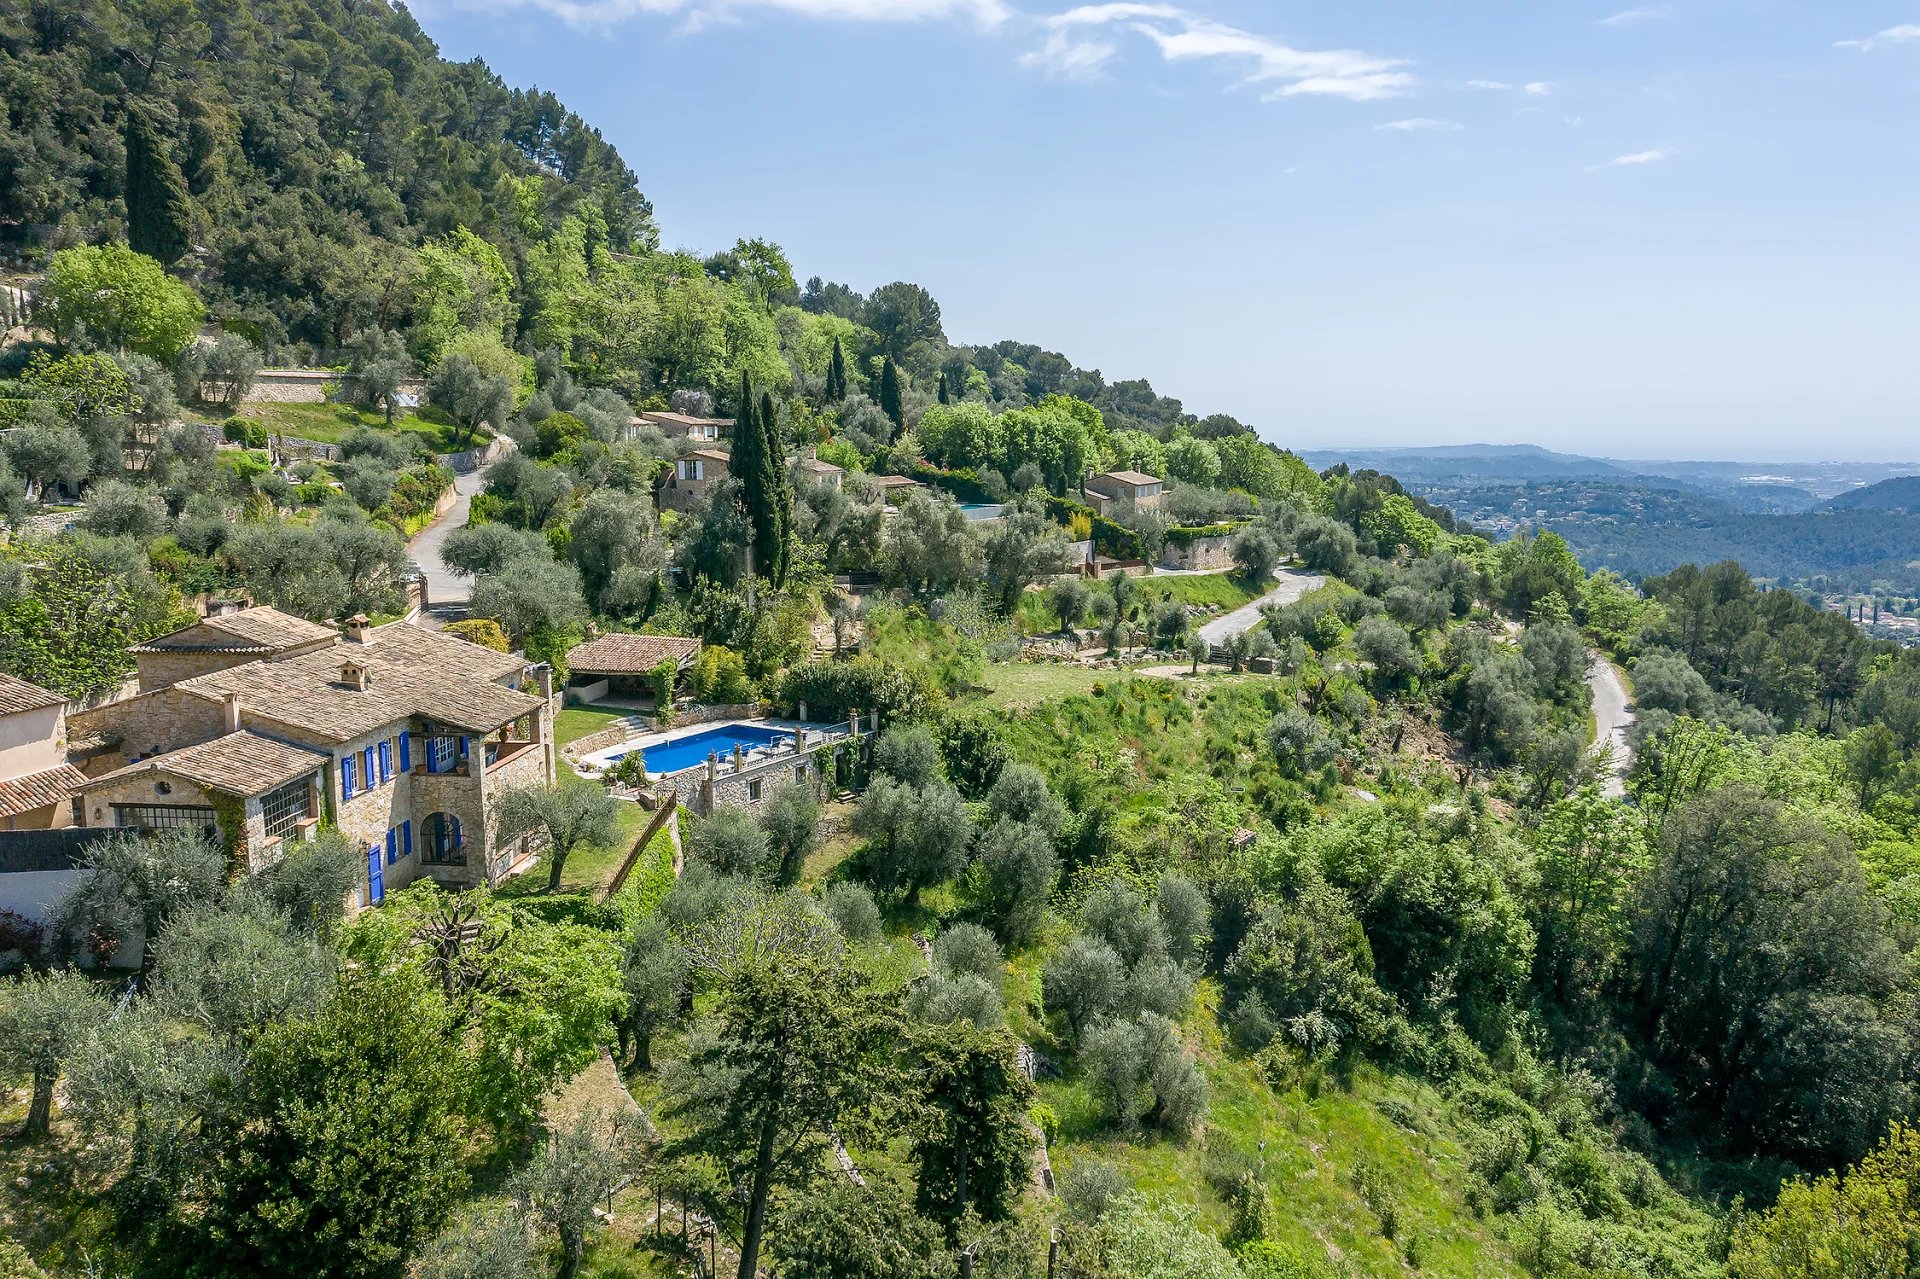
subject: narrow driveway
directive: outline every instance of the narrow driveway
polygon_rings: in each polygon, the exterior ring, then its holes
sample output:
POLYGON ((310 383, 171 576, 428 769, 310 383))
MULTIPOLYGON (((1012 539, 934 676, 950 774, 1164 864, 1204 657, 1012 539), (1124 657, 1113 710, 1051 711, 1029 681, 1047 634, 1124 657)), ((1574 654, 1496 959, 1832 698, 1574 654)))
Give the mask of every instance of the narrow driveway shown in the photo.
POLYGON ((1597 652, 1592 654, 1587 683, 1591 689, 1596 729, 1594 747, 1611 746, 1610 767, 1604 781, 1604 793, 1611 798, 1624 798, 1626 794, 1625 781, 1631 766, 1631 755, 1627 739, 1627 730, 1634 720, 1626 687, 1619 671, 1607 658, 1597 652))
POLYGON ((1280 583, 1265 595, 1247 605, 1204 623, 1199 629, 1200 636, 1210 644, 1221 644, 1231 637, 1250 630, 1261 621, 1263 608, 1293 603, 1307 593, 1325 584, 1325 577, 1292 568, 1281 568, 1275 573, 1280 583))
POLYGON ((468 524, 471 498, 486 485, 487 468, 455 476, 456 501, 440 518, 416 535, 408 545, 409 556, 419 565, 426 583, 429 605, 416 620, 419 625, 435 628, 464 614, 471 596, 473 580, 452 572, 443 561, 441 552, 448 534, 468 524))

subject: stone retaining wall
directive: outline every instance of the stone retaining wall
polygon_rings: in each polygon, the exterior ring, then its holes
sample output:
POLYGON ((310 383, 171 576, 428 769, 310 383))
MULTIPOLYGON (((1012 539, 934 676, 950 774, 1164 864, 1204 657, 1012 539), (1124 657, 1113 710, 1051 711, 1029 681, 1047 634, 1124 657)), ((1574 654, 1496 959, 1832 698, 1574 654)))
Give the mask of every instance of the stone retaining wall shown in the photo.
MULTIPOLYGON (((241 403, 321 403, 329 401, 328 387, 342 391, 351 386, 355 376, 350 372, 322 369, 261 369, 241 403)), ((398 387, 402 393, 424 398, 425 382, 419 379, 406 379, 398 387)))

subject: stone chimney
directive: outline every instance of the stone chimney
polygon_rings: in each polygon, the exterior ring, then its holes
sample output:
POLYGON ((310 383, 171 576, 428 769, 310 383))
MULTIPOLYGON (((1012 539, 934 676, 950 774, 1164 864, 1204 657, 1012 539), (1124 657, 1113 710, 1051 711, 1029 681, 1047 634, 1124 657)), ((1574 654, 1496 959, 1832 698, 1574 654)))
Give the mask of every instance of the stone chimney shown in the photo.
POLYGON ((229 692, 224 695, 223 708, 224 732, 231 733, 239 731, 241 727, 241 699, 239 693, 229 692))
POLYGON ((368 665, 352 659, 342 662, 340 669, 340 683, 356 691, 367 691, 372 685, 372 673, 368 665))
POLYGON ((347 642, 364 645, 369 642, 370 627, 369 620, 365 614, 357 613, 346 620, 343 626, 343 637, 347 642))
POLYGON ((541 697, 550 703, 553 695, 553 667, 548 663, 542 662, 534 665, 532 671, 541 697))

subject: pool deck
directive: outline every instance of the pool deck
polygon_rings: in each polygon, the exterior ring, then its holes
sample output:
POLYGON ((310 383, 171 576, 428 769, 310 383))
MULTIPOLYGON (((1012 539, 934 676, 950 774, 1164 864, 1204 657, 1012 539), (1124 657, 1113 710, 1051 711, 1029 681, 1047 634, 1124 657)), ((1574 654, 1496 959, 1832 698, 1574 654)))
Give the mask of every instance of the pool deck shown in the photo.
MULTIPOLYGON (((632 752, 735 726, 782 732, 787 736, 779 743, 744 752, 749 761, 792 753, 791 734, 804 727, 810 744, 847 737, 850 732, 848 723, 802 723, 796 720, 759 718, 726 720, 687 725, 658 732, 639 734, 618 745, 600 749, 580 758, 577 770, 585 777, 598 777, 617 758, 632 752)), ((654 776, 672 776, 706 767, 703 761, 671 773, 654 776)), ((720 757, 721 764, 730 763, 730 754, 720 757)))

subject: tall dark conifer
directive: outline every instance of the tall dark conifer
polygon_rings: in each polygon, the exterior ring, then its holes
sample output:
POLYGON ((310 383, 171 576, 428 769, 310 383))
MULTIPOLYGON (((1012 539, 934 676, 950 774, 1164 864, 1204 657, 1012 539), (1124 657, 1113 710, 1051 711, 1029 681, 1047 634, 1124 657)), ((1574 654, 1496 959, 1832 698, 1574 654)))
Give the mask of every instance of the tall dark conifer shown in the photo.
POLYGON ((743 371, 729 462, 730 473, 741 485, 740 500, 750 524, 749 551, 753 574, 763 574, 766 570, 760 535, 761 518, 765 492, 765 437, 760 426, 756 405, 747 374, 743 371))
POLYGON ((841 342, 837 337, 834 342, 831 359, 826 381, 825 398, 829 404, 838 402, 847 396, 847 378, 844 354, 841 342))
POLYGON ((762 452, 768 479, 766 506, 770 518, 766 546, 757 549, 757 554, 764 552, 765 574, 777 587, 784 586, 789 567, 791 526, 792 490, 777 412, 771 394, 763 392, 760 404, 759 423, 763 439, 762 452))
POLYGON ((897 367, 890 356, 884 361, 881 373, 879 404, 885 414, 892 422, 896 433, 904 429, 904 410, 901 381, 897 367))
POLYGON ((125 132, 126 168, 124 197, 127 210, 128 244, 136 251, 169 265, 178 260, 190 246, 192 200, 181 172, 168 155, 165 144, 144 111, 137 108, 128 110, 125 132))
POLYGON ((938 402, 943 405, 951 404, 949 379, 944 369, 939 376, 937 391, 938 402))

